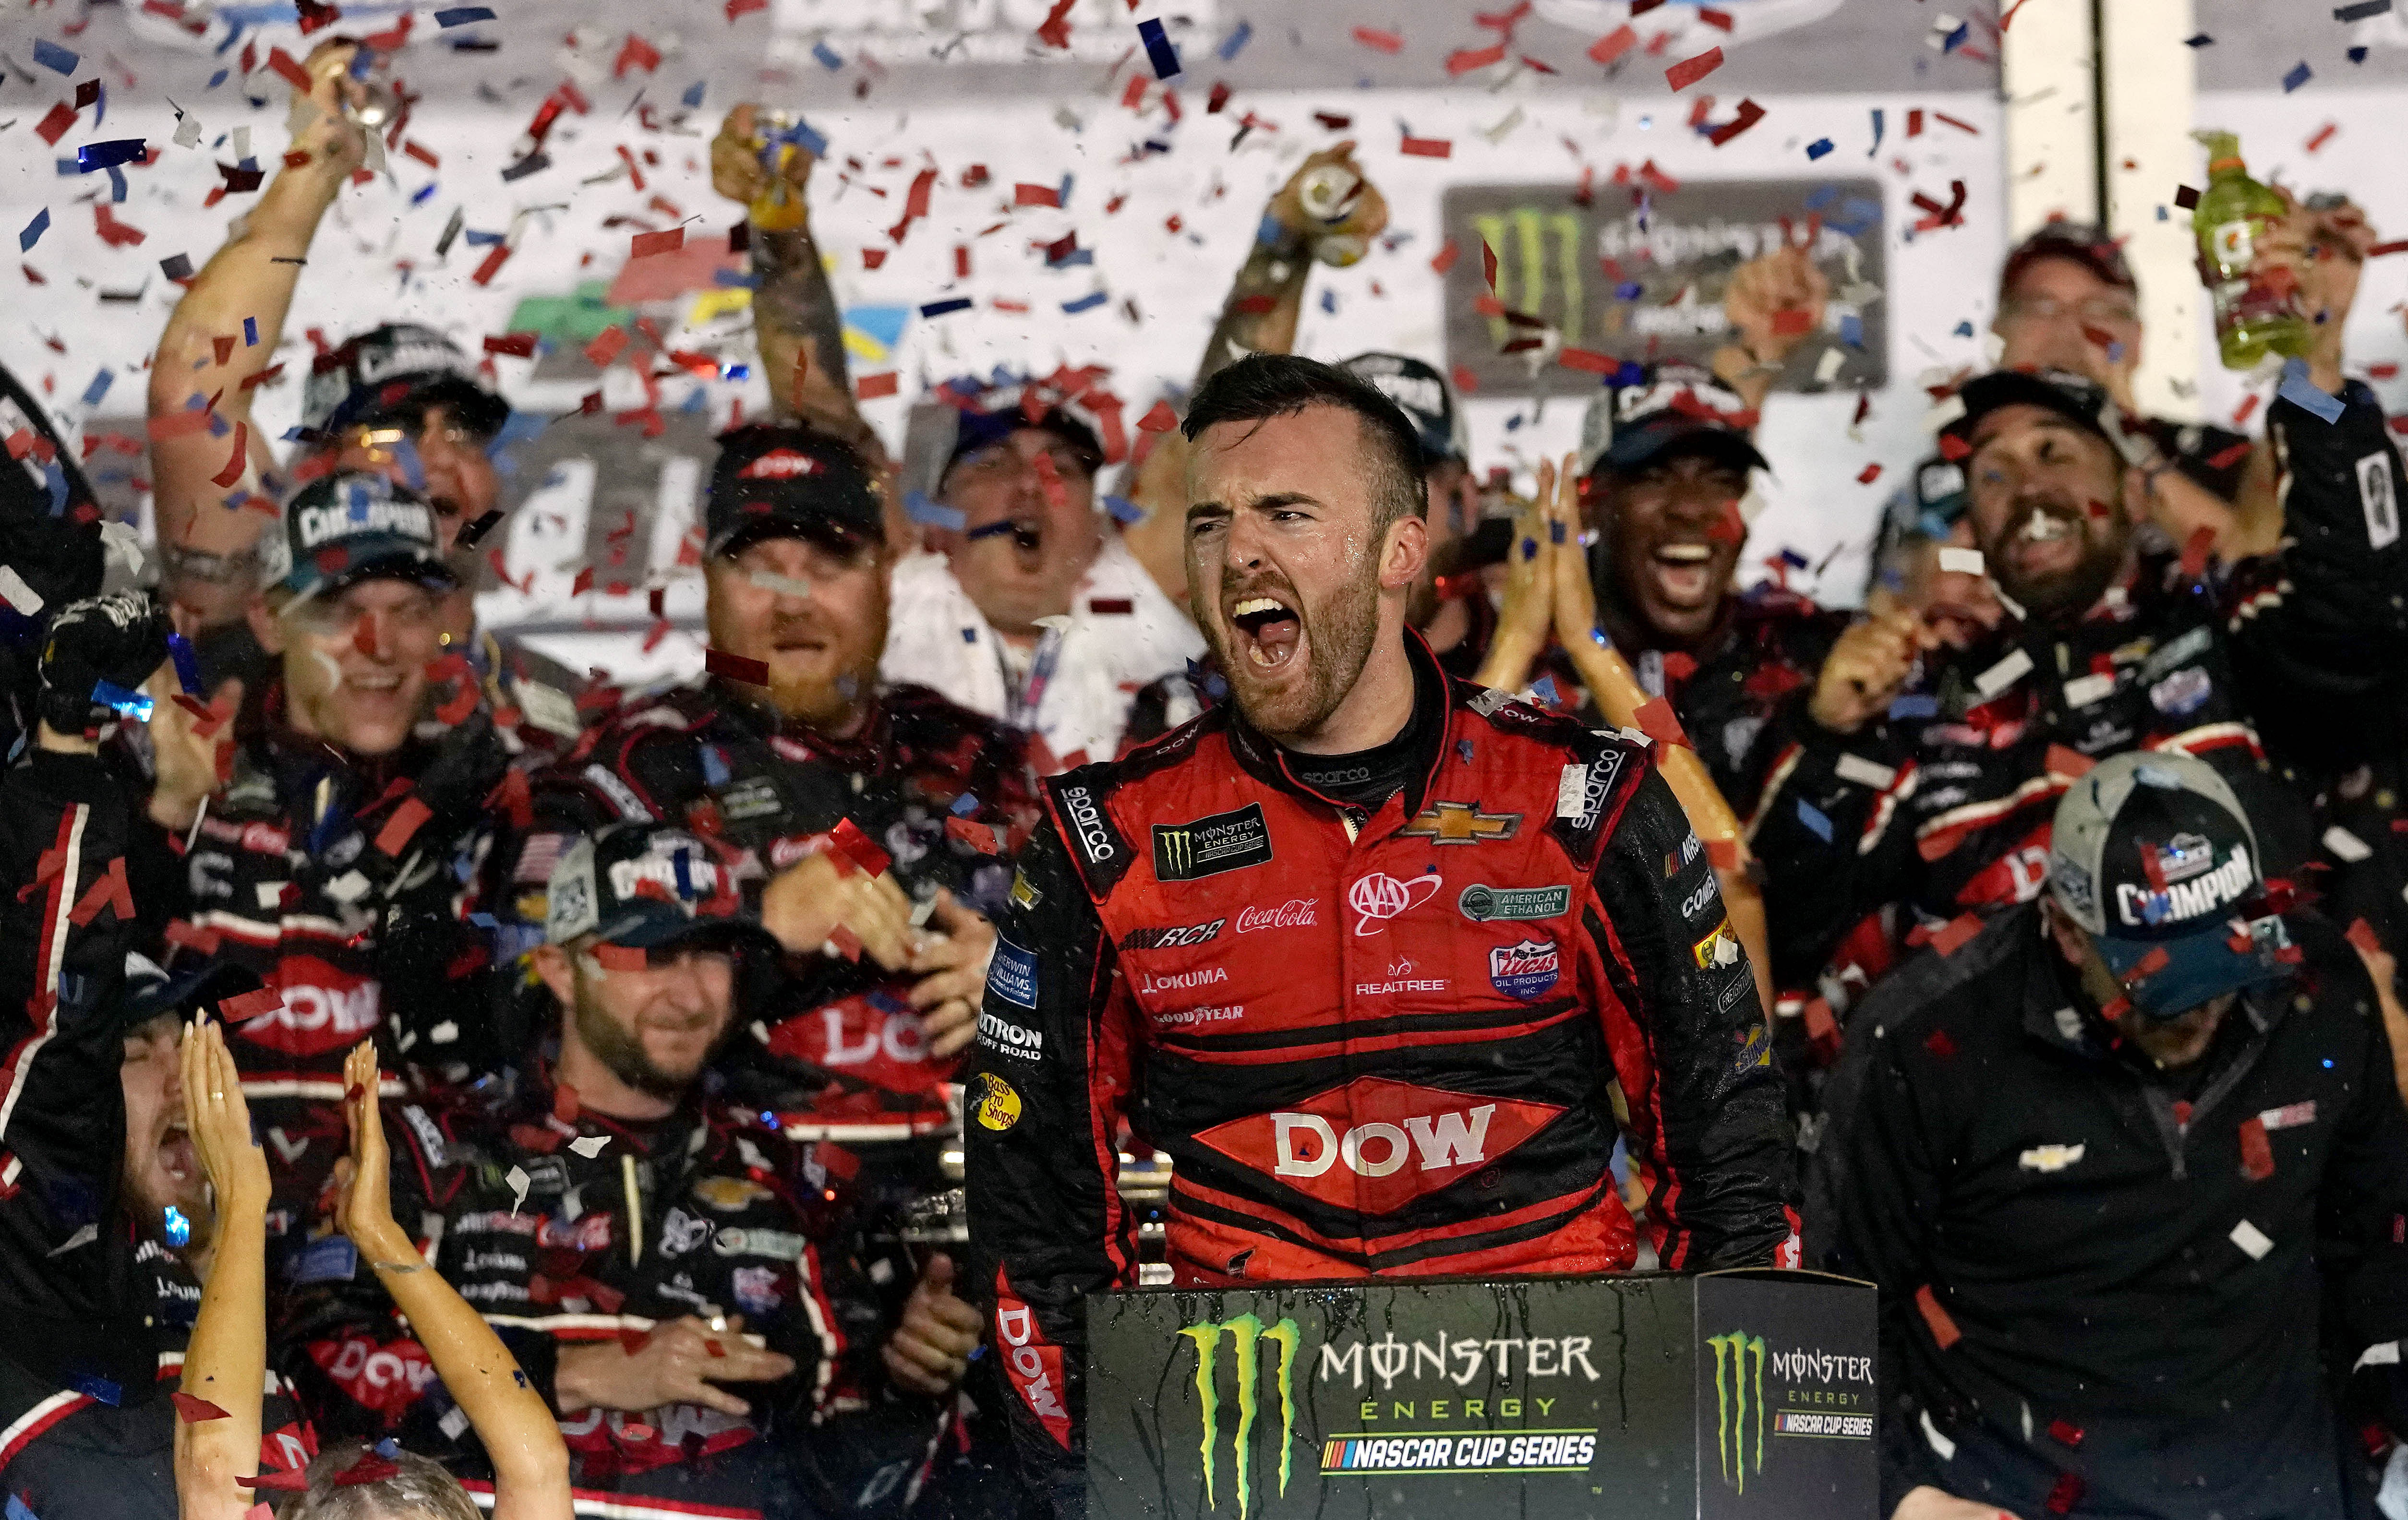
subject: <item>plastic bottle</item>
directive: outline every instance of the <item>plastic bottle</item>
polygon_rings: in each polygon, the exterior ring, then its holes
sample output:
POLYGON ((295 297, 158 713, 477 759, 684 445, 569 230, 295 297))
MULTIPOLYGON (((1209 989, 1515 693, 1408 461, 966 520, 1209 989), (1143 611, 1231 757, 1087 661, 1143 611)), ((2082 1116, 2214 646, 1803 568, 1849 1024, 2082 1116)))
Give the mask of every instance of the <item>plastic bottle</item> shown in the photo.
POLYGON ((2281 195, 2248 177, 2235 133, 2204 130, 2195 136, 2209 151, 2209 182, 2193 209, 2201 280, 2211 294, 2220 358, 2228 369, 2251 370, 2270 353, 2289 357, 2305 356, 2313 341, 2313 327, 2305 317, 2295 275, 2286 267, 2255 268, 2258 239, 2287 219, 2288 209, 2281 195))

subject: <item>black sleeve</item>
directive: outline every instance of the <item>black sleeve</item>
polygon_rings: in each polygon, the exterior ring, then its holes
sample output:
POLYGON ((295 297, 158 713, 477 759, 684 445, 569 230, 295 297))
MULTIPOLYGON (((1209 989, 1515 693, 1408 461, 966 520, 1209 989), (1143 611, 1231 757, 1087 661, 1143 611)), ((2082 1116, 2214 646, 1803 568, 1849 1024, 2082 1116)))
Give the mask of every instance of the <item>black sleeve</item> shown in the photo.
POLYGON ((1650 765, 1601 846, 1593 879, 1604 916, 1586 925, 1622 1011, 1609 1012, 1605 1032, 1626 1108, 1633 1158, 1651 1188, 1649 1225, 1660 1260, 1669 1270, 1791 1264, 1790 1158, 1783 1090, 1750 964, 1727 925, 1710 861, 1670 786, 1650 765))
POLYGON ((1862 1020, 1852 1031, 1851 1047, 1867 1039, 1872 1042, 1852 1122, 1832 1137, 1839 1149, 1838 1227, 1832 1269, 1874 1282, 1879 1287, 1879 1349, 1882 1515, 1889 1515, 1906 1493, 1922 1484, 1946 1489, 1922 1428, 1929 1417, 1915 1371, 1923 1356, 1936 1353, 1928 1331, 1915 1325, 1917 1290, 1944 1294, 1944 1287, 1932 1283, 1928 1253, 1929 1225, 1941 1204, 1933 1150, 1914 1090, 1897 1056, 1902 1042, 1862 1020))
POLYGON ((2365 383, 2353 380, 2343 386, 2341 417, 2329 423, 2286 398, 2274 401, 2266 422, 2284 520, 2284 544, 2276 555, 2236 566, 2230 590, 2234 668, 2251 710, 2271 745, 2332 766, 2355 765, 2372 744, 2393 742, 2389 724, 2367 723, 2368 709, 2381 698, 2408 652, 2408 544, 2401 536, 2401 466, 2379 403, 2365 383))
POLYGON ((1742 810, 1750 849, 1764 868, 1768 928, 1776 988, 1812 987, 1837 945, 1863 916, 1898 896, 1901 885, 1890 876, 1903 865, 1893 851, 1858 854, 1886 789, 1897 783, 1904 747, 1884 724, 1856 735, 1836 735, 1813 721, 1809 710, 1812 684, 1786 695, 1758 738, 1756 754, 1762 756, 1760 781, 1731 802, 1742 810))
POLYGON ((2408 1332, 2408 1241, 2402 1239, 2402 1220, 2408 1220, 2408 1114, 2396 1081, 2390 1041, 2371 983, 2355 955, 2336 942, 2323 974, 2343 979, 2362 1016, 2357 1089, 2337 1127, 2319 1192, 2319 1262, 2332 1282, 2347 1354, 2355 1360, 2369 1347, 2391 1344, 2393 1356, 2408 1349, 2398 1344, 2408 1332))
POLYGON ((966 1095, 965 1126, 975 1289, 993 1302, 992 1342, 1012 1394, 1007 1408, 1025 1474, 1066 1515, 1083 1514, 1084 1295, 1135 1283, 1135 1226, 1117 1192, 1118 1132, 1133 1079, 1126 1007, 1111 946, 1051 822, 1046 822, 1022 855, 1012 902, 1001 921, 966 1095))

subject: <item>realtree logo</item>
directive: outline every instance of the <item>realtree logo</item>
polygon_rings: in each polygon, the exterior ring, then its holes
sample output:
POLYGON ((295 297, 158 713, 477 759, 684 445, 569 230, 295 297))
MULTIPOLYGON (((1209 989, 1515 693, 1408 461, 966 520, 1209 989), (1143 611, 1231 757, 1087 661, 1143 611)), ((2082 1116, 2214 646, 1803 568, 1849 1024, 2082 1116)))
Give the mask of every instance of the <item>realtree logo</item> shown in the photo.
POLYGON ((1709 1338, 1707 1343, 1713 1352, 1717 1411, 1717 1448, 1723 1478, 1743 1495, 1748 1466, 1747 1435, 1752 1414, 1756 1439, 1754 1457, 1755 1470, 1760 1475, 1764 1460, 1765 1413, 1763 1384, 1766 1351, 1764 1340, 1735 1331, 1709 1338))
POLYGON ((1232 1341, 1237 1375, 1238 1417, 1234 1435, 1236 1488, 1239 1520, 1247 1520, 1251 1503, 1250 1466, 1253 1430, 1258 1414, 1259 1370, 1257 1354, 1260 1342, 1275 1343, 1281 1353, 1276 1377, 1281 1420, 1278 1490, 1283 1497, 1289 1481, 1295 1421, 1293 1372, 1298 1348, 1298 1328, 1293 1318, 1283 1318, 1266 1328, 1258 1315, 1248 1313, 1222 1322, 1191 1325, 1179 1332, 1197 1346, 1196 1382, 1201 1409, 1202 1440, 1200 1444, 1207 1509, 1217 1511, 1215 1482, 1219 1407, 1216 1379, 1218 1344, 1226 1334, 1232 1341))

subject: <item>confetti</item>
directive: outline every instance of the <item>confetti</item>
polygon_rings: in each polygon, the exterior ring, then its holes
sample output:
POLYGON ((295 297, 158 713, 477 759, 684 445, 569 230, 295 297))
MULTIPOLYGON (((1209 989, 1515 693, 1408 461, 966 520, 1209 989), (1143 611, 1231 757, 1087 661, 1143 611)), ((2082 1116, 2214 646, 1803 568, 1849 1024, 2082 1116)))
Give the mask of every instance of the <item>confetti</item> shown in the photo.
POLYGON ((2338 22, 2350 22, 2390 12, 2392 8, 2392 0, 2358 0, 2358 3, 2344 5, 2334 8, 2333 17, 2338 22))
POLYGON ((1139 22, 1138 31, 1157 79, 1168 79, 1182 74, 1182 65, 1175 49, 1166 35, 1163 22, 1156 18, 1139 22))
POLYGON ((211 1401, 176 1390, 170 1390, 170 1397, 180 1421, 187 1424, 207 1422, 231 1418, 229 1412, 211 1401))
POLYGON ((1246 46, 1251 39, 1253 33, 1251 22, 1241 19, 1235 29, 1220 43, 1216 50, 1218 58, 1224 62, 1232 61, 1246 46))
POLYGON ((38 211, 21 232, 20 237, 21 253, 31 250, 48 229, 50 223, 50 211, 45 208, 38 211))
POLYGON ((1700 54, 1670 66, 1665 72, 1669 86, 1675 92, 1684 90, 1702 79, 1721 66, 1724 60, 1721 49, 1717 46, 1700 54))
POLYGON ((634 259, 678 251, 683 248, 684 228, 681 226, 663 231, 637 234, 631 237, 629 258, 634 259))
POLYGON ((1945 1352, 1962 1340, 1962 1333, 1939 1301, 1931 1286, 1924 1283, 1915 1290, 1914 1300, 1938 1348, 1945 1352))
POLYGON ((1403 39, 1398 33, 1364 26, 1355 26, 1352 33, 1354 39, 1364 46, 1387 54, 1395 54, 1401 50, 1403 39))
POLYGON ((766 663, 760 660, 735 654, 713 648, 706 650, 706 669, 711 674, 729 680, 757 686, 768 686, 769 673, 766 663))
POLYGON ((2235 1245, 2254 1260, 2260 1260, 2271 1252, 2273 1246, 2273 1240, 2251 1222, 2244 1219, 2236 1224, 2229 1237, 2235 1245))
POLYGON ((1405 155, 1436 158, 1447 158, 1451 156, 1452 145, 1451 140, 1424 138, 1405 136, 1402 140, 1400 151, 1405 155))
POLYGON ((1977 914, 1967 912, 1951 920, 1933 934, 1928 943, 1935 952, 1944 957, 1952 954, 1980 933, 1984 922, 1977 914))
POLYGON ((2319 388, 2310 380, 2304 361, 2294 358, 2287 361, 2276 394, 2278 397, 2312 413, 2328 424, 2339 422, 2345 409, 2341 400, 2319 388))
POLYGON ((568 1141, 568 1149, 588 1159, 596 1158, 609 1144, 609 1136, 593 1136, 568 1141))
POLYGON ((2308 64, 2303 59, 2284 76, 2282 82, 2285 93, 2292 93, 2313 79, 2313 73, 2308 64))
POLYGON ((435 19, 439 28, 448 28, 495 19, 495 13, 492 8, 482 6, 452 7, 435 12, 435 19))
POLYGON ((532 1179, 523 1168, 513 1165, 504 1178, 513 1193, 512 1217, 516 1216, 523 1203, 532 1179))
POLYGON ((36 38, 34 44, 34 58, 36 63, 64 76, 72 76, 79 65, 79 54, 45 38, 36 38))

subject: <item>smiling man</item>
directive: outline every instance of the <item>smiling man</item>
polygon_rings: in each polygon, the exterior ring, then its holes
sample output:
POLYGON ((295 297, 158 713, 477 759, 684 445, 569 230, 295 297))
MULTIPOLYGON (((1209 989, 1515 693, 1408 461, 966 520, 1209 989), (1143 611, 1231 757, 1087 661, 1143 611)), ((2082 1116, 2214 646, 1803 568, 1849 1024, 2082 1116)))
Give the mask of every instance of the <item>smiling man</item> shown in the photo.
POLYGON ((1675 1269, 1794 1261, 1780 1095, 1748 966, 1722 916, 1706 856, 1641 741, 1590 732, 1444 674, 1405 618, 1426 543, 1420 446, 1397 408, 1360 377, 1306 359, 1257 355, 1215 374, 1189 410, 1188 559, 1192 603, 1230 684, 1231 701, 1114 765, 1083 767, 1045 783, 1049 818, 1023 857, 988 982, 973 1075, 969 1194, 982 1290, 992 1291, 1023 1460, 1066 1514, 1079 1513, 1084 1293, 1136 1283, 1134 1227, 1113 1188, 1122 1120, 1176 1157, 1167 1244, 1174 1282, 1194 1286, 1380 1275, 1569 1273, 1627 1269, 1638 1245, 1609 1167, 1621 1106, 1658 1260, 1675 1269))

